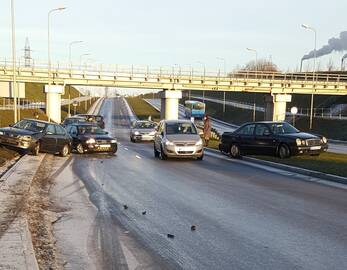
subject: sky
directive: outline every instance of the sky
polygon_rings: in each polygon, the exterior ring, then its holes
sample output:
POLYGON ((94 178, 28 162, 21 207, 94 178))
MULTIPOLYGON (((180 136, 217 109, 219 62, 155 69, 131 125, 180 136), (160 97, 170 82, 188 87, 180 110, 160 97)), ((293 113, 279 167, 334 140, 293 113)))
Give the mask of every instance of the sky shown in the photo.
MULTIPOLYGON (((26 37, 29 37, 33 58, 37 61, 47 61, 47 14, 50 9, 66 5, 66 10, 52 14, 51 26, 52 40, 52 61, 68 62, 69 42, 83 39, 83 43, 73 46, 72 54, 73 62, 79 63, 80 55, 91 54, 82 60, 92 63, 161 66, 189 68, 201 69, 204 64, 208 70, 224 69, 224 58, 228 71, 243 66, 254 58, 254 53, 246 50, 247 46, 258 50, 258 58, 270 58, 283 71, 294 70, 299 67, 301 57, 313 49, 314 44, 313 33, 300 27, 303 22, 317 29, 317 48, 321 47, 332 37, 337 37, 341 31, 347 30, 346 9, 347 11, 347 0, 250 0, 246 1, 222 0, 177 0, 173 1, 157 0, 101 0, 97 1, 93 0, 15 0, 17 54, 22 57, 26 37)), ((0 0, 0 59, 11 57, 11 31, 10 0, 0 0)), ((330 59, 339 67, 341 57, 344 53, 340 52, 318 59, 319 65, 324 67, 330 59)), ((307 61, 304 68, 309 68, 313 61, 307 61)))

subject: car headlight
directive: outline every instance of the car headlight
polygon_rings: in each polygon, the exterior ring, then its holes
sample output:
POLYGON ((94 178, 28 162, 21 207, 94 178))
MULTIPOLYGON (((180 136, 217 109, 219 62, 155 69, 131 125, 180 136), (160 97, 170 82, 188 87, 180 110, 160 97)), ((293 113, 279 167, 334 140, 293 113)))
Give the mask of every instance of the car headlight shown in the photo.
POLYGON ((25 135, 24 136, 20 136, 20 139, 25 141, 29 141, 33 138, 31 136, 25 135))
POLYGON ((155 131, 152 131, 148 134, 151 135, 155 135, 155 131))
POLYGON ((116 139, 112 139, 111 142, 112 143, 117 143, 117 140, 116 139))
POLYGON ((4 132, 2 131, 0 131, 0 135, 4 135, 4 132))
POLYGON ((167 140, 165 143, 166 146, 172 146, 175 144, 172 142, 167 140))
POLYGON ((140 133, 137 131, 134 132, 135 135, 139 135, 140 133))
POLYGON ((322 139, 323 143, 326 144, 327 142, 327 138, 323 136, 322 139))
POLYGON ((198 142, 196 142, 196 146, 199 146, 203 144, 202 140, 200 138, 198 142))
POLYGON ((297 137, 296 142, 297 146, 301 146, 302 144, 302 140, 298 138, 297 137))
POLYGON ((95 139, 93 138, 91 138, 87 140, 86 143, 89 144, 94 144, 95 143, 95 139))

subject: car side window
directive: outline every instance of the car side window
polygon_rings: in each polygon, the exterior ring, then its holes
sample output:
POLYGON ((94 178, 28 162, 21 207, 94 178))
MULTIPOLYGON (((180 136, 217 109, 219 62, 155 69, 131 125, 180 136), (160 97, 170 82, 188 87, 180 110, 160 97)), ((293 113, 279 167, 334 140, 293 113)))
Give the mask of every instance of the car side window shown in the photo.
POLYGON ((263 136, 268 135, 270 134, 270 130, 269 129, 266 125, 262 124, 259 124, 256 126, 255 133, 258 136, 263 136))
POLYGON ((244 135, 253 135, 255 127, 255 124, 250 124, 248 125, 247 125, 240 129, 237 133, 237 134, 244 135))
POLYGON ((46 133, 47 135, 51 135, 56 134, 55 127, 56 126, 49 124, 51 125, 48 125, 46 129, 46 133))
POLYGON ((58 125, 56 125, 56 134, 59 135, 66 135, 66 132, 64 128, 58 125))

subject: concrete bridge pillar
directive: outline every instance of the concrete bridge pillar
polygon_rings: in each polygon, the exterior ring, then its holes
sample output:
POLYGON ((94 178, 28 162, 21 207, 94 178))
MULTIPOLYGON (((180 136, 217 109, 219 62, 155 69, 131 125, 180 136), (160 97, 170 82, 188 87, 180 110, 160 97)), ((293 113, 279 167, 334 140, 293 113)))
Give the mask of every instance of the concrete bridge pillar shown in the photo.
POLYGON ((161 119, 170 120, 174 120, 178 119, 179 105, 179 101, 182 97, 182 92, 179 90, 164 90, 159 93, 159 95, 161 99, 161 119))
POLYGON ((287 94, 273 94, 275 95, 267 96, 265 98, 265 105, 266 103, 265 110, 265 120, 268 121, 284 121, 286 116, 286 103, 291 101, 292 96, 287 94))
POLYGON ((61 96, 64 92, 64 86, 60 85, 45 85, 46 101, 46 113, 50 121, 55 121, 53 122, 60 123, 61 121, 61 96))

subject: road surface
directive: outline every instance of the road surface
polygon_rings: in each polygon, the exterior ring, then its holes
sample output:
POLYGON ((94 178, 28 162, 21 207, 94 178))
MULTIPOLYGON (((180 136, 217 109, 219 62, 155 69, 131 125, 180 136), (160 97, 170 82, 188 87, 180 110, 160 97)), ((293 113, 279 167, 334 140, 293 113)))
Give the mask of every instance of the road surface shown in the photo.
MULTIPOLYGON (((148 251, 162 263, 160 269, 197 269, 201 270, 236 269, 316 269, 347 269, 347 190, 343 188, 328 186, 313 182, 304 181, 290 173, 280 173, 250 166, 240 160, 230 160, 226 157, 215 154, 206 154, 204 161, 186 160, 174 160, 162 161, 153 157, 153 147, 151 143, 130 143, 128 112, 121 98, 106 99, 100 111, 105 116, 106 128, 119 139, 120 147, 116 157, 106 158, 90 155, 74 157, 72 167, 73 171, 84 183, 91 195, 91 200, 99 207, 106 209, 112 220, 120 224, 148 251), (197 231, 190 231, 193 224, 197 226, 197 231), (168 238, 166 234, 172 234, 175 238, 168 238), (128 209, 124 210, 123 205, 128 205, 128 209), (103 190, 102 196, 98 191, 103 190)), ((111 230, 107 230, 109 239, 113 239, 111 230)))

